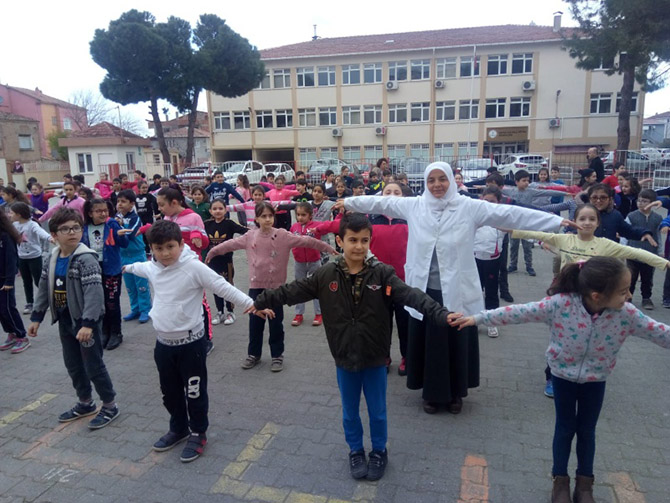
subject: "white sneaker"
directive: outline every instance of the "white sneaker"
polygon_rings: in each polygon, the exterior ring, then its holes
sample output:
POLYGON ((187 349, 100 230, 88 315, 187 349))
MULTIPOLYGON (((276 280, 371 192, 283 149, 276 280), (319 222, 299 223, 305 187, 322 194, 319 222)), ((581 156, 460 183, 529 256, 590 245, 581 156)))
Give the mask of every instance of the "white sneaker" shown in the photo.
POLYGON ((488 327, 488 336, 491 338, 495 338, 499 337, 499 332, 497 327, 493 326, 492 327, 488 327))
POLYGON ((217 314, 212 317, 212 322, 211 320, 212 325, 217 325, 221 323, 223 318, 224 317, 222 312, 218 312, 217 314))
POLYGON ((235 313, 230 312, 225 316, 225 320, 223 322, 224 325, 230 325, 234 323, 236 318, 234 314, 235 313))

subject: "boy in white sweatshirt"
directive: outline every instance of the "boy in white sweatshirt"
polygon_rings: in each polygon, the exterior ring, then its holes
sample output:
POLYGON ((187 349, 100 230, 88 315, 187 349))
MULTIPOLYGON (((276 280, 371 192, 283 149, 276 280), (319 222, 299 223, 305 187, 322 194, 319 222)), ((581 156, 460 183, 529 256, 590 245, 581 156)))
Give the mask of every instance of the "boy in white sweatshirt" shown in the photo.
MULTIPOLYGON (((188 439, 180 458, 182 462, 189 462, 198 458, 202 453, 206 444, 206 431, 208 427, 208 406, 205 329, 202 314, 203 289, 207 289, 249 312, 256 313, 251 298, 231 285, 226 280, 200 261, 197 255, 183 242, 180 228, 176 223, 162 220, 152 226, 147 235, 153 258, 151 262, 139 262, 124 266, 124 272, 147 278, 154 292, 154 301, 150 314, 157 336, 154 357, 157 366, 164 405, 170 414, 170 430, 153 445, 154 451, 166 451, 182 441, 188 439)), ((257 312, 261 317, 265 312, 257 312)))

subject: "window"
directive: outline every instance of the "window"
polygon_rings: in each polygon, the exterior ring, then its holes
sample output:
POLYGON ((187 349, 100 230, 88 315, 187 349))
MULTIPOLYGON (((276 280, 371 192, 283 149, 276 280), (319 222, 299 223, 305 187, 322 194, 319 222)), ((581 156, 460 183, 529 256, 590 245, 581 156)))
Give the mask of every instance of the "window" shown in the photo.
POLYGON ((267 110, 265 111, 256 111, 256 122, 257 128, 261 129, 272 128, 273 126, 273 116, 271 110, 267 110))
POLYGON ((455 120, 456 101, 448 101, 436 102, 436 120, 439 121, 455 120))
POLYGON ((80 174, 89 173, 93 172, 92 158, 92 154, 77 154, 78 165, 80 174))
POLYGON ((288 109, 289 110, 276 110, 276 128, 287 128, 293 126, 292 117, 292 110, 288 109))
POLYGON ((328 66, 326 67, 318 67, 318 86, 335 86, 335 66, 328 66))
POLYGON ((426 160, 429 158, 429 144, 410 144, 410 157, 415 157, 426 160))
POLYGON ((52 126, 58 126, 58 118, 56 116, 52 116, 51 120, 52 124, 52 126))
POLYGON ((430 78, 430 60, 411 60, 411 80, 425 80, 430 78))
POLYGON ((463 77, 480 76, 480 57, 478 56, 475 58, 473 66, 473 57, 471 56, 460 57, 460 76, 463 77))
POLYGON ((458 142, 458 157, 476 157, 478 150, 478 142, 458 142))
POLYGON ((453 143, 436 143, 435 146, 435 159, 439 160, 450 161, 454 158, 454 147, 453 143))
POLYGON ((367 162, 376 162, 380 158, 381 158, 383 153, 383 149, 381 145, 376 145, 372 146, 364 146, 364 156, 367 162))
POLYGON ((389 81, 403 81, 407 80, 407 61, 398 61, 396 62, 389 62, 389 81))
POLYGON ((360 65, 356 64, 357 65, 342 65, 342 84, 347 85, 360 84, 360 65))
POLYGON ((317 160, 316 148, 299 148, 299 159, 302 166, 308 167, 311 162, 317 160))
POLYGON ((600 93, 598 94, 590 94, 590 114, 606 114, 611 112, 611 93, 600 93))
POLYGON ((382 63, 367 63, 363 65, 364 71, 364 83, 382 83, 382 63))
POLYGON ((342 106, 343 118, 343 125, 356 125, 360 124, 361 117, 360 116, 360 106, 342 106))
POLYGON ((63 121, 63 129, 67 131, 72 130, 72 120, 69 118, 64 118, 63 121))
POLYGON ((299 127, 311 127, 316 126, 316 112, 315 108, 308 108, 304 109, 298 109, 299 115, 299 127))
POLYGON ((23 135, 19 134, 18 136, 19 142, 19 149, 22 150, 32 150, 34 149, 34 145, 32 135, 23 135))
POLYGON ((125 156, 126 158, 126 164, 129 170, 135 169, 134 153, 130 152, 126 152, 125 156))
POLYGON ((153 164, 161 164, 160 154, 153 154, 153 164))
POLYGON ((332 126, 337 124, 336 107, 326 107, 324 108, 319 108, 319 126, 332 126))
POLYGON ((528 74, 532 72, 533 53, 523 53, 521 54, 512 54, 512 74, 528 74))
POLYGON ((391 158, 399 158, 406 157, 406 145, 389 145, 388 148, 388 157, 391 158))
POLYGON ((343 160, 348 161, 359 161, 361 158, 361 150, 359 146, 347 146, 343 148, 343 160))
POLYGON ((493 99, 487 99, 485 109, 485 118, 499 118, 505 116, 505 106, 506 98, 495 98, 493 99))
MULTIPOLYGON (((638 92, 633 92, 632 98, 631 109, 631 113, 633 113, 637 112, 637 108, 638 92)), ((620 91, 617 95, 615 108, 615 112, 618 113, 619 111, 621 98, 621 94, 620 91)))
POLYGON ((234 129, 250 129, 250 111, 239 111, 234 113, 234 129))
POLYGON ((266 71, 262 80, 259 85, 257 89, 270 89, 271 85, 270 84, 270 75, 269 71, 266 71))
POLYGON ((394 104, 389 106, 389 123, 400 123, 407 122, 407 104, 394 104))
POLYGON ((290 69, 274 69, 273 72, 274 88, 291 88, 290 79, 290 69))
POLYGON ((430 102, 424 102, 420 103, 411 103, 411 122, 425 122, 429 121, 430 115, 430 102))
POLYGON ((231 121, 229 112, 215 112, 214 115, 214 130, 231 130, 231 121))
POLYGON ((441 79, 456 78, 457 57, 450 57, 448 58, 437 59, 436 64, 436 78, 441 79))
POLYGON ((598 70, 605 70, 610 69, 614 67, 614 58, 613 56, 611 57, 605 57, 601 58, 600 65, 594 69, 598 70))
POLYGON ((300 67, 296 69, 297 77, 297 87, 312 87, 315 85, 314 74, 314 67, 300 67))
POLYGON ((510 117, 530 117, 530 105, 531 99, 528 97, 520 97, 516 98, 510 98, 510 117))
POLYGON ((478 110, 479 100, 461 100, 459 103, 459 119, 461 120, 478 119, 478 110))
POLYGON ((382 121, 382 105, 366 105, 363 107, 364 121, 365 124, 380 124, 382 121))
POLYGON ((487 71, 488 75, 502 75, 507 74, 507 69, 508 57, 507 53, 502 55, 488 55, 487 71))
POLYGON ((324 159, 337 159, 338 157, 338 151, 337 147, 324 147, 320 148, 320 157, 324 159))

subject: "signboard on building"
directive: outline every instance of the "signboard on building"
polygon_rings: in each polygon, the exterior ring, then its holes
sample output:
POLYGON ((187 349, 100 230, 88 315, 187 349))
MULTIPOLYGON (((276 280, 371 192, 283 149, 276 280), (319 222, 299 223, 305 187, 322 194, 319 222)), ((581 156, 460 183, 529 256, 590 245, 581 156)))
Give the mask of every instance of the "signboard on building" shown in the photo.
POLYGON ((486 134, 488 142, 499 142, 522 141, 528 140, 528 129, 527 125, 522 127, 510 127, 488 128, 486 134))

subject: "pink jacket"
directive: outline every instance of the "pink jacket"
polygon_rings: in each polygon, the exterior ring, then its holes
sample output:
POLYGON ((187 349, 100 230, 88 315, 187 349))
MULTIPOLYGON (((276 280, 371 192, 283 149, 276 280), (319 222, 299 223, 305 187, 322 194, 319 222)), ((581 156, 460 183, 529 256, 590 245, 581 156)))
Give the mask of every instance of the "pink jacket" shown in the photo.
POLYGON ((63 207, 67 207, 75 210, 79 212, 84 219, 84 213, 83 209, 85 202, 85 200, 77 195, 69 201, 63 196, 60 201, 50 208, 39 218, 38 222, 44 222, 49 220, 57 210, 63 207))
POLYGON ((112 192, 112 187, 113 183, 108 180, 103 181, 101 180, 94 185, 94 187, 100 194, 103 199, 109 199, 112 192))
MULTIPOLYGON (((291 226, 290 231, 294 235, 311 237, 320 240, 322 236, 327 234, 320 229, 325 224, 322 222, 311 221, 306 224, 296 223, 291 226)), ((321 260, 321 253, 317 249, 304 247, 296 247, 292 250, 295 261, 302 263, 316 262, 321 260)), ((325 223, 329 224, 330 222, 325 223)))
MULTIPOLYGON (((280 191, 275 189, 270 190, 266 194, 266 196, 271 202, 275 202, 289 200, 294 196, 301 195, 297 190, 290 190, 285 188, 280 191)), ((287 213, 287 210, 278 210, 276 214, 283 214, 287 213)))
MULTIPOLYGON (((230 212, 234 211, 237 212, 245 212, 247 220, 247 226, 253 229, 256 225, 255 220, 255 212, 256 204, 253 200, 243 203, 239 203, 226 206, 227 211, 230 212)), ((277 208, 278 205, 289 204, 293 202, 289 200, 284 201, 270 201, 274 208, 277 208)))
POLYGON ((208 255, 218 255, 242 249, 246 250, 249 269, 249 288, 277 288, 286 282, 288 262, 291 248, 296 247, 305 247, 312 248, 325 252, 332 253, 336 251, 328 244, 310 237, 294 235, 284 229, 273 229, 267 233, 262 232, 258 229, 253 229, 240 237, 222 243, 211 249, 208 255))

